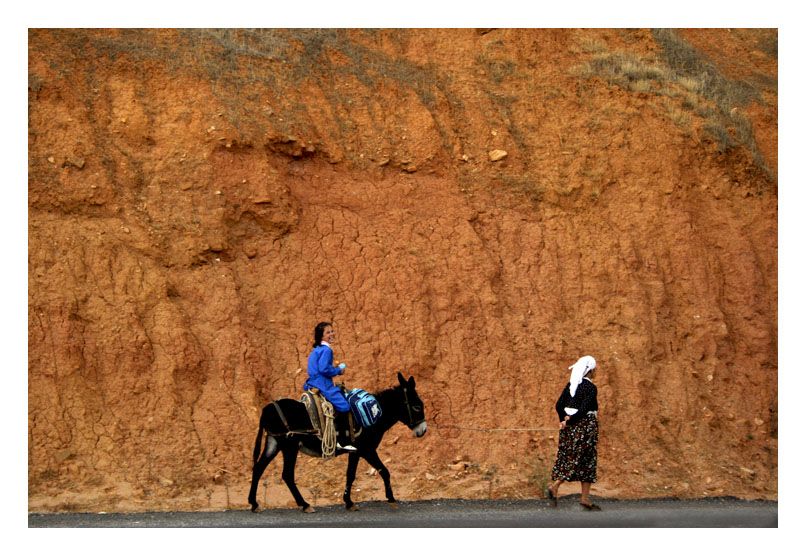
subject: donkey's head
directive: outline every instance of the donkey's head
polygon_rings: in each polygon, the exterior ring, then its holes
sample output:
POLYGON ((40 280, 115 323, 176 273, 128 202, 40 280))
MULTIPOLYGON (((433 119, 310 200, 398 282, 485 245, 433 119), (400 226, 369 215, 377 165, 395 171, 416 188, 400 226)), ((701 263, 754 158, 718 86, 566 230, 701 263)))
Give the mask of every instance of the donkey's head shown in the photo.
POLYGON ((402 395, 403 411, 402 420, 413 432, 416 437, 421 437, 427 432, 427 427, 423 403, 418 394, 415 387, 415 380, 411 375, 407 381, 399 371, 398 375, 399 385, 396 389, 401 391, 402 395))

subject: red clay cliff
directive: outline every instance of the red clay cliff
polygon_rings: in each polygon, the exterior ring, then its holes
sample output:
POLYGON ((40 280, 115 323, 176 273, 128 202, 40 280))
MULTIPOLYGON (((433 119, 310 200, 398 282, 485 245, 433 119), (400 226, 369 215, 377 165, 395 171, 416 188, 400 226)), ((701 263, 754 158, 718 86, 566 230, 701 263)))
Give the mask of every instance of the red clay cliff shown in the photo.
MULTIPOLYGON (((394 385, 397 370, 416 378, 430 424, 427 436, 416 440, 402 424, 391 430, 380 449, 399 499, 541 497, 555 456, 558 428, 553 404, 568 379, 567 367, 585 353, 597 358, 600 417, 599 476, 593 495, 622 498, 731 496, 777 500, 777 34, 775 30, 234 30, 48 30, 29 31, 28 341, 28 483, 30 511, 202 509, 245 508, 260 408, 274 398, 300 396, 314 324, 332 320, 337 332, 336 358, 348 363, 345 383, 371 391, 394 385)), ((339 503, 347 460, 302 459, 297 484, 313 505, 339 503)), ((259 494, 262 506, 292 506, 276 460, 267 471, 259 494)), ((354 500, 383 499, 382 481, 362 462, 354 500)))

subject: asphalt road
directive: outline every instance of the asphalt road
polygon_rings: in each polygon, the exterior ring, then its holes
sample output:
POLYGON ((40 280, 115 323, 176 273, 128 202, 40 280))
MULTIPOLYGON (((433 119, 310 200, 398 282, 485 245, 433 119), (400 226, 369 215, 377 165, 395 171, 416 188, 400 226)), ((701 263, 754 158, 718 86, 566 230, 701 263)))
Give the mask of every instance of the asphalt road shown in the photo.
POLYGON ((602 507, 602 511, 587 511, 578 504, 579 496, 561 497, 557 508, 550 508, 546 500, 438 500, 401 502, 395 510, 382 501, 364 502, 358 512, 347 512, 340 506, 321 507, 314 513, 303 513, 296 509, 265 509, 260 513, 251 513, 248 509, 214 512, 89 513, 58 513, 50 514, 28 513, 28 528, 257 528, 471 528, 562 528, 567 527, 646 528, 774 528, 778 527, 778 503, 767 501, 747 501, 731 498, 717 498, 693 500, 611 500, 592 497, 602 507))

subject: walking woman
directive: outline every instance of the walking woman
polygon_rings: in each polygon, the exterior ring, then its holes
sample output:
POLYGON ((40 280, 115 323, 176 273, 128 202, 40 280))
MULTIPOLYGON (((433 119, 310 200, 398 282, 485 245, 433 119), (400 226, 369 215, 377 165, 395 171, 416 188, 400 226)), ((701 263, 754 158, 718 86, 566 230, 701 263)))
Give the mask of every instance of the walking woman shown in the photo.
POLYGON ((596 362, 592 356, 584 356, 569 368, 571 372, 569 383, 563 390, 555 406, 560 422, 560 426, 557 458, 552 470, 551 477, 553 481, 547 489, 547 495, 553 507, 557 506, 559 486, 564 482, 581 481, 581 497, 580 504, 587 510, 597 511, 601 510, 600 506, 591 502, 589 497, 591 484, 596 482, 598 427, 597 413, 598 407, 596 385, 592 382, 595 372, 596 362))

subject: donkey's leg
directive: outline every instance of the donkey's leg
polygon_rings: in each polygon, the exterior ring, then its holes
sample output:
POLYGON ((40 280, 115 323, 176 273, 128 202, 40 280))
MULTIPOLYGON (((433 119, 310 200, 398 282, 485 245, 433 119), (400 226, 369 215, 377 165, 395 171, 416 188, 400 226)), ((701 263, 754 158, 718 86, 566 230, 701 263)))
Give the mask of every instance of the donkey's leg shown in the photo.
POLYGON ((299 445, 294 441, 282 447, 283 457, 283 468, 282 477, 298 506, 305 512, 309 513, 315 511, 305 500, 297 488, 295 481, 295 467, 299 449, 299 445))
POLYGON ((357 468, 359 460, 359 453, 353 452, 348 455, 348 464, 346 476, 346 485, 343 497, 346 509, 349 510, 354 511, 359 509, 358 505, 355 506, 351 498, 351 494, 352 486, 355 480, 357 468))
POLYGON ((393 506, 397 507, 397 502, 393 494, 390 479, 390 473, 379 457, 376 451, 374 450, 362 455, 368 463, 376 469, 384 482, 385 488, 385 494, 389 503, 393 506))
POLYGON ((250 503, 252 512, 258 512, 257 492, 259 481, 266 468, 276 455, 278 451, 278 442, 272 437, 267 435, 266 444, 264 450, 259 458, 255 463, 253 467, 252 480, 248 498, 248 502, 250 503))

